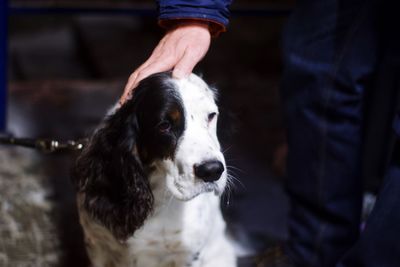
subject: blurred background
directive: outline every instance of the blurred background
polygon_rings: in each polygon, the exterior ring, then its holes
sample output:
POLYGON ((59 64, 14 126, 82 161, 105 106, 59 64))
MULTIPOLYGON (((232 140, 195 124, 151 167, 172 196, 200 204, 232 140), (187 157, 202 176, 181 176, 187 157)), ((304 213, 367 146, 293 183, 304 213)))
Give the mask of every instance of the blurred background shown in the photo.
MULTIPOLYGON (((157 25, 155 0, 52 1, 12 0, 3 3, 2 30, 8 30, 3 44, 7 43, 7 132, 22 137, 46 137, 64 140, 80 138, 89 134, 121 94, 128 75, 147 58, 164 32, 157 25)), ((207 56, 194 71, 202 75, 206 81, 219 89, 221 116, 219 124, 219 134, 231 173, 237 178, 235 190, 223 198, 222 206, 232 234, 248 251, 261 252, 271 244, 283 241, 286 237, 286 222, 288 203, 283 187, 286 151, 285 134, 279 99, 279 82, 281 70, 280 49, 280 35, 286 19, 294 3, 290 0, 235 0, 232 9, 231 22, 227 32, 214 40, 207 56)), ((0 157, 0 266, 88 266, 88 260, 83 247, 82 235, 75 206, 74 191, 69 179, 69 169, 76 155, 72 153, 45 154, 27 149, 2 146, 0 157)))

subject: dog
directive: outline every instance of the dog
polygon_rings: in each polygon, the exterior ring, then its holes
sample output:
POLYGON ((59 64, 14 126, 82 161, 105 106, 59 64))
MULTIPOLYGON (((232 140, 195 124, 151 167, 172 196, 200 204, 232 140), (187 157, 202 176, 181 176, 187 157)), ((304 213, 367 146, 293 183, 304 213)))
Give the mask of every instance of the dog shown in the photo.
POLYGON ((184 79, 173 79, 169 71, 153 75, 141 81, 127 102, 110 113, 90 138, 88 144, 78 157, 73 171, 73 175, 77 191, 77 200, 80 220, 85 236, 85 242, 90 259, 94 267, 233 267, 237 265, 233 245, 225 231, 226 225, 220 210, 220 197, 229 181, 224 157, 216 134, 218 113, 216 102, 216 91, 208 86, 201 78, 194 74, 184 79))

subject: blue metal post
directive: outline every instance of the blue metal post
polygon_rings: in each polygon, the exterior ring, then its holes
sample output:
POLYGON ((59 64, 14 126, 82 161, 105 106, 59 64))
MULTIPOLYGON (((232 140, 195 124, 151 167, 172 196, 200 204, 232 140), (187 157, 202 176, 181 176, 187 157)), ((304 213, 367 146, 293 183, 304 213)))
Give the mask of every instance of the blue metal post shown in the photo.
POLYGON ((7 34, 8 20, 8 0, 0 0, 0 133, 5 131, 6 129, 7 94, 7 56, 8 38, 7 34))

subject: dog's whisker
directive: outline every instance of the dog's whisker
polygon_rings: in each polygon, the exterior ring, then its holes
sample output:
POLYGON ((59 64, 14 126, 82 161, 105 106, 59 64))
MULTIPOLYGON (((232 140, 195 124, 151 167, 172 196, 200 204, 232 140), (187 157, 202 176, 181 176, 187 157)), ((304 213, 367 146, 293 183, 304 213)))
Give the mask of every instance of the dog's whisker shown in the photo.
POLYGON ((224 155, 226 162, 233 162, 241 160, 240 158, 228 158, 224 153, 224 155))
POLYGON ((227 165, 227 168, 233 170, 231 169, 236 170, 244 174, 245 172, 245 171, 235 166, 231 165, 227 165))
POLYGON ((237 176, 237 173, 233 170, 228 168, 228 171, 230 175, 234 175, 237 176))
POLYGON ((245 189, 246 189, 245 185, 239 180, 241 179, 236 178, 234 175, 228 174, 229 179, 227 180, 231 183, 232 183, 233 186, 237 185, 235 183, 235 182, 239 182, 237 183, 240 184, 244 190, 245 189))
POLYGON ((230 199, 231 193, 229 189, 226 193, 225 191, 224 194, 222 196, 222 203, 223 203, 228 207, 230 204, 230 199))
POLYGON ((229 180, 229 188, 231 192, 235 191, 237 189, 237 185, 231 180, 230 182, 229 180))
POLYGON ((225 190, 222 195, 221 197, 222 199, 222 203, 225 203, 228 207, 230 203, 230 199, 232 190, 231 185, 228 179, 227 182, 225 190), (226 199, 226 203, 225 201, 226 199))
POLYGON ((224 154, 230 150, 233 146, 234 145, 231 145, 229 146, 221 152, 223 153, 224 154))

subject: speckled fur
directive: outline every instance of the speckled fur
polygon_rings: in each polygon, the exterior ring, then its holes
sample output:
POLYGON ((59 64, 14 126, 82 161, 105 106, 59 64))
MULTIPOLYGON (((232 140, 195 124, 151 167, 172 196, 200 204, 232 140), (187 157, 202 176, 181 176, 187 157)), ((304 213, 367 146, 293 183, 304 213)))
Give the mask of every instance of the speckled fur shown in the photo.
POLYGON ((214 99, 214 93, 198 76, 192 75, 188 79, 177 81, 172 79, 168 81, 173 83, 183 101, 186 117, 186 127, 173 158, 157 159, 148 166, 149 172, 148 180, 154 198, 152 212, 145 220, 143 225, 125 240, 116 239, 111 231, 94 219, 86 209, 84 192, 78 192, 78 205, 81 224, 84 230, 88 253, 94 267, 235 267, 236 263, 233 247, 225 233, 225 224, 220 209, 220 198, 227 181, 226 169, 218 181, 211 183, 206 183, 193 176, 193 164, 212 158, 218 159, 225 164, 216 134, 216 120, 209 123, 206 115, 210 112, 218 112, 214 99))

